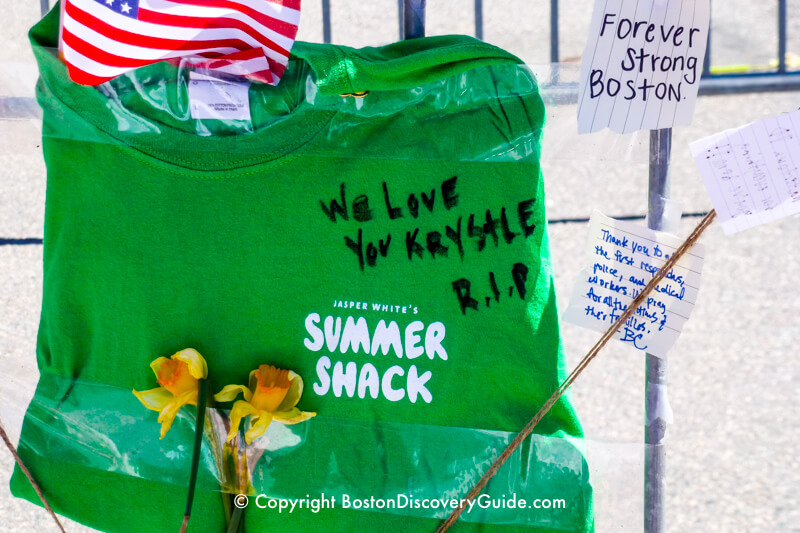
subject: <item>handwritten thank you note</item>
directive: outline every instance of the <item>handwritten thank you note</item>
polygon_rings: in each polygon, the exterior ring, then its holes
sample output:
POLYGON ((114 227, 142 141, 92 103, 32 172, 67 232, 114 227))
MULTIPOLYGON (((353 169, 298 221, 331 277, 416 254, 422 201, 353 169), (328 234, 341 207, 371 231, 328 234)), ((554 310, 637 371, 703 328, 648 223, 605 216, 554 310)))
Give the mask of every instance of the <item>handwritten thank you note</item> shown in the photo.
POLYGON ((726 131, 690 144, 692 153, 726 234, 730 234, 800 212, 800 110, 774 118, 768 118, 737 129, 726 131))
POLYGON ((710 0, 596 0, 588 41, 583 55, 580 80, 578 117, 579 133, 592 133, 607 127, 618 133, 657 129, 690 124, 692 120, 709 30, 710 0))
MULTIPOLYGON (((670 234, 654 231, 632 223, 614 220, 594 211, 591 218, 587 257, 589 266, 581 272, 575 286, 571 300, 564 316, 565 321, 584 327, 604 332, 618 319, 681 244, 681 239, 670 234)), ((682 328, 692 312, 698 293, 705 251, 703 245, 698 244, 687 252, 631 317, 620 328, 614 337, 640 350, 663 358, 679 336, 682 328)))

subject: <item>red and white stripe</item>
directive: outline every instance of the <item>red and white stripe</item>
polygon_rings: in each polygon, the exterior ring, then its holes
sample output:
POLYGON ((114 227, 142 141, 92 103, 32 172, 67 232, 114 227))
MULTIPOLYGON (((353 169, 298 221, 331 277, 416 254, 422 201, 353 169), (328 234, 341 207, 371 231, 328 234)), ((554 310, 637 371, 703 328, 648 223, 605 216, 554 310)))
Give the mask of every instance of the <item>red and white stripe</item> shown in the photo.
POLYGON ((84 85, 97 85, 133 69, 162 60, 190 56, 199 56, 222 60, 228 71, 277 85, 285 70, 298 28, 300 13, 300 0, 140 0, 137 20, 118 14, 92 0, 65 0, 62 18, 61 47, 71 80, 84 85))
POLYGON ((185 60, 195 69, 214 71, 224 74, 245 77, 249 79, 258 81, 268 84, 273 84, 273 76, 266 58, 263 52, 260 48, 253 48, 242 52, 238 52, 212 59, 194 60, 185 60))

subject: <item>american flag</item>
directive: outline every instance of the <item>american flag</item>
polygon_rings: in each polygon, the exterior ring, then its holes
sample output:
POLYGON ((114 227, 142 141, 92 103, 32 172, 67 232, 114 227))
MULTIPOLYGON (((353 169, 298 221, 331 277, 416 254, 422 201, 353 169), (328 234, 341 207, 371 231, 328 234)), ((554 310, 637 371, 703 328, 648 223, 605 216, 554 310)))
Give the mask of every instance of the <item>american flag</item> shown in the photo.
POLYGON ((97 85, 133 69, 163 60, 189 56, 199 56, 215 59, 206 66, 223 69, 227 66, 235 66, 231 71, 275 85, 284 73, 297 31, 300 17, 300 0, 62 0, 64 4, 62 16, 61 45, 71 80, 84 85, 97 85))

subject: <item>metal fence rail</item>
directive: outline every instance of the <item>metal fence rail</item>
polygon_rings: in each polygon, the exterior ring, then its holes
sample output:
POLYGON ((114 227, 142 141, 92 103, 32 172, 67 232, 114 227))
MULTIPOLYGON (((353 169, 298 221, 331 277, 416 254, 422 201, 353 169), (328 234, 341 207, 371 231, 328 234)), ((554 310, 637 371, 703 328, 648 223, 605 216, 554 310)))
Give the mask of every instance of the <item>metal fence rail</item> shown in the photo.
MULTIPOLYGON (((713 41, 713 32, 710 29, 700 89, 701 95, 792 90, 800 90, 800 71, 788 71, 786 62, 787 44, 787 0, 778 0, 777 32, 778 36, 778 64, 775 71, 740 74, 713 74, 710 60, 713 41)), ((550 0, 550 63, 560 62, 559 38, 560 32, 559 9, 559 0, 550 0)), ((403 29, 409 21, 404 21, 404 2, 409 3, 419 13, 424 13, 427 0, 397 0, 398 8, 398 36, 403 39, 407 32, 403 29)), ((331 0, 321 0, 323 40, 326 44, 332 42, 332 11, 331 0)), ((484 8, 483 0, 474 0, 475 37, 482 39, 484 34, 483 13, 484 8)), ((49 9, 51 0, 39 0, 42 17, 49 9)), ((419 36, 424 35, 424 17, 421 21, 423 33, 419 36)))
MULTIPOLYGON (((714 32, 709 31, 708 45, 699 90, 699 95, 711 95, 800 90, 800 71, 789 71, 787 67, 787 0, 778 0, 777 28, 778 44, 778 65, 773 71, 744 73, 714 73, 710 61, 714 32)), ((644 485, 645 499, 645 533, 661 533, 664 529, 663 513, 664 491, 664 453, 663 440, 667 425, 659 423, 646 428, 644 441, 648 444, 644 485)), ((669 170, 671 139, 671 130, 659 130, 651 132, 648 220, 652 229, 661 229, 663 218, 661 202, 652 202, 653 198, 663 199, 669 197, 669 170)), ((427 0, 397 0, 398 12, 398 35, 400 39, 422 37, 425 33, 425 12, 427 0)), ((0 95, 0 119, 12 120, 39 117, 39 110, 33 98, 8 97, 0 95)), ((575 104, 578 98, 578 83, 562 83, 555 73, 550 80, 540 80, 542 86, 554 96, 552 100, 558 104, 575 104)), ((560 33, 559 0, 550 0, 550 63, 560 62, 559 37, 560 33)), ((661 359, 647 355, 647 386, 663 384, 666 379, 666 363, 661 359)), ((332 0, 320 0, 322 12, 322 36, 325 43, 332 43, 332 0)), ((481 40, 484 34, 484 0, 474 0, 474 35, 481 40)), ((37 238, 15 239, 0 239, 0 245, 42 245, 42 240, 37 238)), ((663 400, 659 395, 647 394, 646 409, 648 413, 658 413, 661 409, 659 402, 663 400)), ((42 16, 49 10, 50 0, 40 0, 42 16)), ((586 219, 565 220, 550 222, 586 222, 586 219)))
MULTIPOLYGON (((787 0, 778 0, 777 32, 778 38, 778 63, 775 70, 764 72, 738 73, 713 73, 710 58, 713 41, 713 31, 709 31, 708 45, 699 90, 700 96, 800 90, 800 71, 789 71, 786 60, 787 46, 787 0)), ((425 21, 424 16, 427 0, 397 0, 398 10, 398 36, 402 39, 409 35, 424 36, 425 21), (405 4, 411 6, 409 11, 404 8, 405 4)), ((38 107, 32 98, 8 97, 0 94, 0 119, 35 118, 39 116, 38 107)), ((554 69, 553 79, 540 81, 543 87, 553 95, 552 102, 559 105, 576 104, 578 97, 578 84, 562 82, 557 77, 558 70, 554 69)), ((550 0, 550 63, 560 62, 559 37, 560 33, 559 0, 550 0)), ((333 39, 332 27, 333 9, 332 0, 320 0, 322 12, 322 34, 324 43, 331 43, 333 39)), ((484 0, 474 0, 474 35, 481 40, 484 34, 484 0)), ((50 6, 50 0, 40 0, 41 14, 46 14, 50 6)))
MULTIPOLYGON (((788 71, 786 62, 787 44, 787 0, 778 0, 777 32, 778 36, 778 64, 775 71, 762 72, 717 74, 713 73, 710 59, 713 42, 713 30, 709 30, 706 54, 699 90, 700 96, 800 90, 800 71, 788 71)), ((550 63, 560 63, 560 39, 559 0, 550 0, 550 63)), ((578 92, 578 84, 563 83, 556 86, 548 83, 548 87, 563 94, 557 101, 563 104, 573 104, 577 102, 578 92)), ((326 44, 332 42, 332 22, 330 0, 322 0, 323 39, 326 44)), ((484 31, 484 7, 483 0, 474 0, 474 35, 479 39, 483 39, 484 31)), ((409 34, 404 30, 406 22, 404 18, 404 0, 398 0, 398 35, 402 38, 409 34)), ((419 11, 419 7, 424 14, 426 0, 414 0, 408 3, 419 11)), ((419 36, 424 36, 424 18, 422 32, 419 36)), ((45 4, 48 0, 40 0, 45 4)))

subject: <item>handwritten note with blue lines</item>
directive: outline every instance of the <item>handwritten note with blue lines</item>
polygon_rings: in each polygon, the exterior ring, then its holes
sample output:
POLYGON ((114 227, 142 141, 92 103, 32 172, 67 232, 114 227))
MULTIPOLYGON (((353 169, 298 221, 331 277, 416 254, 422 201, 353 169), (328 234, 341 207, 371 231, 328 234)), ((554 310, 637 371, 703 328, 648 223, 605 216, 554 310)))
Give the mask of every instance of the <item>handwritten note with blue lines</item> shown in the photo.
MULTIPOLYGON (((590 223, 590 234, 587 253, 588 266, 580 274, 564 317, 565 321, 587 328, 604 332, 623 313, 680 245, 683 241, 674 235, 654 231, 633 223, 614 220, 594 211, 590 223)), ((677 340, 684 324, 689 318, 697 298, 705 252, 703 245, 699 244, 693 247, 675 266, 647 299, 620 328, 614 337, 638 350, 664 357, 677 340)))

